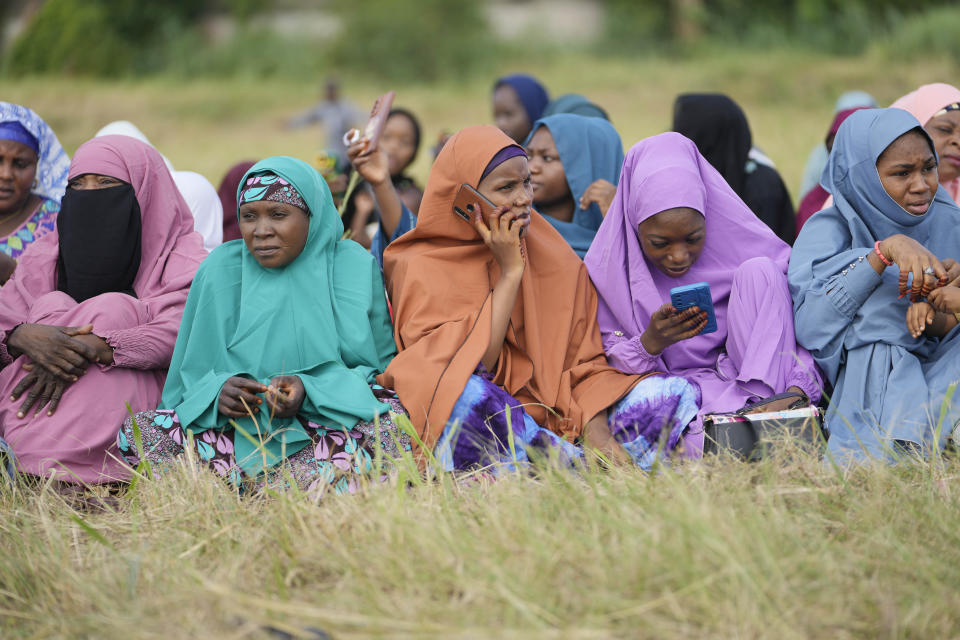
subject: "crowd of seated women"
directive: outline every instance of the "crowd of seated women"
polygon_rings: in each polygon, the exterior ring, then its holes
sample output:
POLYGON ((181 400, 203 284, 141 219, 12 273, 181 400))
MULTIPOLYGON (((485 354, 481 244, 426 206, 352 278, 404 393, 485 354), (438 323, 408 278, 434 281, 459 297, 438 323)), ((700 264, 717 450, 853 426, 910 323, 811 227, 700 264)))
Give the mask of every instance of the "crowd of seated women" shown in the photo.
POLYGON ((553 100, 532 76, 511 75, 496 81, 492 93, 495 125, 468 126, 445 141, 422 189, 406 174, 420 146, 421 126, 409 110, 392 111, 378 149, 362 138, 347 148, 348 167, 315 168, 302 160, 277 156, 232 166, 217 192, 205 179, 185 179, 131 123, 115 123, 79 147, 71 161, 48 125, 27 107, 0 102, 0 443, 21 473, 71 483, 124 483, 145 458, 161 476, 184 455, 245 490, 293 481, 308 491, 350 491, 382 461, 408 455, 438 471, 511 468, 542 456, 569 466, 586 457, 649 469, 658 461, 702 456, 705 418, 775 398, 764 411, 821 404, 831 460, 846 464, 927 456, 947 446, 960 415, 949 390, 960 378, 960 208, 960 90, 945 84, 923 86, 886 108, 844 101, 811 164, 823 164, 819 185, 808 187, 798 220, 784 182, 765 153, 754 146, 746 117, 733 100, 721 94, 684 94, 676 100, 672 131, 640 140, 626 152, 604 109, 573 93, 553 100), (672 306, 671 288, 707 281, 718 330, 706 334, 707 310, 672 306), (354 202, 347 222, 337 212, 345 173, 357 172, 366 202, 354 202), (467 186, 469 206, 455 210, 467 186))

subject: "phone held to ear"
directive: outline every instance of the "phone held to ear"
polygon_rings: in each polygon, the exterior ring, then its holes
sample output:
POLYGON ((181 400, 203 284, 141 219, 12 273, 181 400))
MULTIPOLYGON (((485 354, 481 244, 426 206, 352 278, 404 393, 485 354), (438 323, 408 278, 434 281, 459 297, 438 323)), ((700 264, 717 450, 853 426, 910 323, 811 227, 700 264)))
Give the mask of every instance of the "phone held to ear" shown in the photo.
POLYGON ((476 204, 479 203, 482 215, 485 222, 489 225, 494 212, 497 208, 486 197, 482 195, 474 188, 467 184, 462 184, 459 189, 453 205, 454 213, 472 224, 476 204))
POLYGON ((706 282, 692 284, 673 288, 670 291, 671 303, 679 312, 694 306, 707 314, 707 324, 699 335, 710 333, 717 331, 717 324, 709 286, 706 282))

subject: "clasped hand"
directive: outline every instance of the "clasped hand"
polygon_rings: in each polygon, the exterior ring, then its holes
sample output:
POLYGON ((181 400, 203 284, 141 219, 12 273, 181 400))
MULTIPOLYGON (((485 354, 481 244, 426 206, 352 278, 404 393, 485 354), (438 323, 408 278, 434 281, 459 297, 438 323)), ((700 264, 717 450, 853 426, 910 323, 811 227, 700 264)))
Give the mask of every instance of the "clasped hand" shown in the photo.
POLYGON ((113 349, 101 338, 93 334, 93 326, 70 327, 36 324, 22 324, 13 331, 8 340, 8 348, 13 356, 25 355, 30 361, 21 366, 28 373, 11 392, 11 401, 16 401, 29 389, 26 398, 17 415, 22 418, 33 408, 37 414, 48 405, 47 415, 53 415, 66 388, 84 374, 91 363, 113 363, 113 349))
POLYGON ((285 418, 294 416, 299 412, 305 397, 305 389, 299 376, 277 376, 272 378, 269 385, 265 385, 255 380, 237 376, 228 379, 222 387, 218 400, 218 412, 228 417, 237 418, 259 413, 259 409, 265 401, 271 417, 285 418), (262 399, 259 394, 264 394, 262 399))

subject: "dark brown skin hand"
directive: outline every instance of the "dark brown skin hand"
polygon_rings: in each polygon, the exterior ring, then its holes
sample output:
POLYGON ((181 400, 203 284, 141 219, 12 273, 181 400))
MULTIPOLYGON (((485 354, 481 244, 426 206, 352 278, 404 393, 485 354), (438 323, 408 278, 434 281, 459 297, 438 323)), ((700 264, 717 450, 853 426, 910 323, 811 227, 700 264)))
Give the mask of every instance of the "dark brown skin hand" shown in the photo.
POLYGON ((67 327, 37 324, 22 324, 15 329, 8 339, 8 346, 13 357, 25 354, 36 364, 56 376, 68 382, 76 381, 86 370, 90 363, 97 361, 97 349, 77 337, 91 333, 93 329, 92 324, 81 327, 67 327))
POLYGON ((35 412, 38 416, 44 407, 48 406, 47 415, 51 416, 55 413, 64 392, 70 383, 52 374, 43 368, 24 363, 23 367, 28 373, 14 389, 11 395, 11 401, 17 401, 25 391, 29 389, 24 402, 18 411, 17 417, 22 418, 30 412, 32 407, 35 412))
POLYGON ((297 376, 279 376, 272 378, 266 392, 267 403, 273 416, 281 418, 287 418, 296 416, 300 409, 305 397, 305 390, 301 379, 297 376))
POLYGON ((225 416, 235 418, 245 417, 259 412, 259 407, 264 401, 256 395, 267 391, 267 386, 251 379, 235 376, 226 381, 221 390, 218 402, 218 411, 225 416))
POLYGON ((4 284, 11 277, 15 270, 17 265, 17 261, 4 253, 0 252, 0 285, 4 284))
MULTIPOLYGON (((899 292, 901 297, 909 295, 911 301, 916 302, 925 297, 936 288, 944 286, 948 281, 947 270, 940 260, 914 239, 901 234, 895 234, 882 241, 879 248, 886 258, 899 267, 899 292), (923 273, 929 266, 933 271, 933 276, 923 273), (908 287, 908 278, 912 274, 912 286, 908 287)), ((878 267, 876 254, 871 254, 870 260, 876 270, 878 267)), ((881 262, 880 272, 883 266, 881 262)))
POLYGON ((683 340, 691 338, 699 334, 707 324, 708 316, 696 306, 691 307, 680 312, 671 304, 665 304, 653 313, 649 325, 641 336, 641 342, 649 354, 658 355, 669 346, 683 340))

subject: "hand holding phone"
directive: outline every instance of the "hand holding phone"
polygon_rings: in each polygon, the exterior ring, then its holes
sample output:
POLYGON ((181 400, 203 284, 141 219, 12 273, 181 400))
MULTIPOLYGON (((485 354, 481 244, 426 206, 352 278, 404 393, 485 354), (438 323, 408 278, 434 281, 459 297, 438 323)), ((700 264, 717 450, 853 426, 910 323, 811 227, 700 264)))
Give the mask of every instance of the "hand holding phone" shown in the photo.
POLYGON ((671 302, 662 306, 653 313, 649 324, 641 336, 643 347, 652 355, 658 355, 671 345, 704 333, 716 331, 716 320, 708 286, 705 282, 685 287, 679 287, 671 290, 671 302))
POLYGON ((345 134, 343 139, 344 145, 348 147, 362 140, 366 140, 366 147, 361 155, 366 155, 376 150, 383 130, 390 112, 395 95, 395 91, 388 91, 374 102, 369 118, 362 135, 358 129, 352 129, 345 134))

